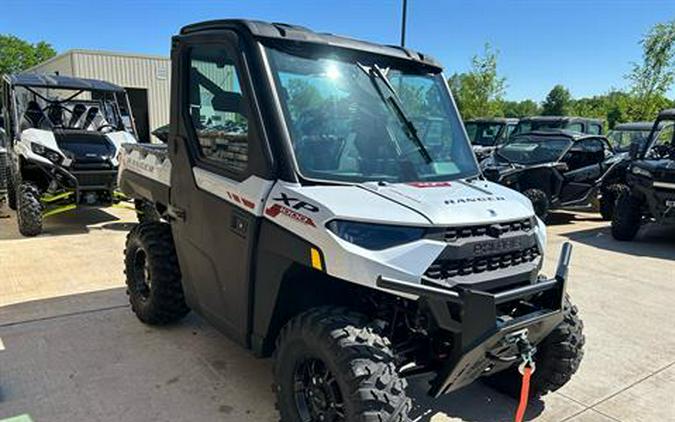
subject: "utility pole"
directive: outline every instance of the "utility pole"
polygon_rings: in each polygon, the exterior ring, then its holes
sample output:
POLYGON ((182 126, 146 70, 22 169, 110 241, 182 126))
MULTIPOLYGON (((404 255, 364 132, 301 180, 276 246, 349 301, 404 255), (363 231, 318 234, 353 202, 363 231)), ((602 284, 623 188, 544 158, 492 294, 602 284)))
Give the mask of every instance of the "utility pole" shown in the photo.
POLYGON ((407 10, 407 0, 402 0, 402 14, 401 35, 401 47, 405 47, 406 26, 407 10))

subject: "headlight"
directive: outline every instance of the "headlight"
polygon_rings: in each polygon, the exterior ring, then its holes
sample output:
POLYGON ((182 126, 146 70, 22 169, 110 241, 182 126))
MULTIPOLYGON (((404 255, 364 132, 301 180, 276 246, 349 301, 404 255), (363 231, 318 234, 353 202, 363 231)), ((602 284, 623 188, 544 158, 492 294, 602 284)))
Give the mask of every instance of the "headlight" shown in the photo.
POLYGON ((636 175, 645 177, 650 178, 652 178, 652 173, 647 170, 644 169, 637 166, 634 166, 632 169, 632 173, 636 175))
POLYGON ((31 145, 31 149, 34 153, 44 157, 56 164, 60 164, 63 158, 59 153, 48 148, 40 144, 32 142, 31 145))
POLYGON ((327 223, 327 228, 336 235, 342 239, 367 249, 374 250, 380 250, 404 244, 420 239, 426 233, 424 228, 374 224, 335 220, 327 223))

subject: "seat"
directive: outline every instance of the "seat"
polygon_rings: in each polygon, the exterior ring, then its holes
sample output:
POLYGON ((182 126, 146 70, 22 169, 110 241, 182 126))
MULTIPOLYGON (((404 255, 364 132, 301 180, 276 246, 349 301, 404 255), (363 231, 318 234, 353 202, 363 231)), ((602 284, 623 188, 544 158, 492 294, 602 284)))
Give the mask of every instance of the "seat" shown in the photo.
POLYGON ((78 127, 78 123, 79 121, 86 112, 87 108, 84 104, 78 103, 73 107, 73 111, 70 119, 68 123, 68 127, 72 128, 76 128, 78 127))
POLYGON ((29 101, 21 119, 20 128, 21 131, 32 128, 39 129, 43 129, 47 125, 47 121, 46 117, 39 104, 35 101, 29 101))

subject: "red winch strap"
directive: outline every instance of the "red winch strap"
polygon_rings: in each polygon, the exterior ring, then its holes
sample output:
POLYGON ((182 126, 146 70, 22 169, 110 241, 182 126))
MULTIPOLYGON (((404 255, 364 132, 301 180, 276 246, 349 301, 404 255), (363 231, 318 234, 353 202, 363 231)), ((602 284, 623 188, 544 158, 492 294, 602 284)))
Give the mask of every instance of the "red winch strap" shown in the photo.
POLYGON ((516 413, 515 422, 522 422, 524 418, 528 402, 530 385, 530 380, 532 372, 532 367, 528 366, 525 366, 523 373, 520 400, 516 413))

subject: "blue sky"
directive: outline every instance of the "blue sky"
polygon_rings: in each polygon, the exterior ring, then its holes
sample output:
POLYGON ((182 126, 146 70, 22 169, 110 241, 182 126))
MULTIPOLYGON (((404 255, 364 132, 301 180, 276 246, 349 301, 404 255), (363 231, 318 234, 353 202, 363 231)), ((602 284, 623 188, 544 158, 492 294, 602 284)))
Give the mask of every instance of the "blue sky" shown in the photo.
MULTIPOLYGON (((481 51, 485 42, 489 42, 500 51, 499 71, 508 79, 507 99, 543 99, 554 84, 561 83, 569 88, 575 98, 603 93, 613 87, 622 89, 626 84, 624 76, 630 69, 630 62, 640 60, 641 50, 638 41, 653 24, 675 18, 675 0, 409 0, 407 46, 431 54, 441 61, 447 74, 468 69, 471 55, 481 51)), ((316 30, 386 43, 398 43, 400 35, 400 0, 338 0, 334 1, 308 0, 221 0, 217 1, 163 0, 72 1, 68 0, 1 0, 0 33, 10 33, 32 41, 47 40, 60 52, 73 48, 98 49, 168 55, 171 36, 183 25, 202 20, 231 17, 243 17, 300 24, 316 30)), ((675 97, 675 88, 668 94, 675 97)))

